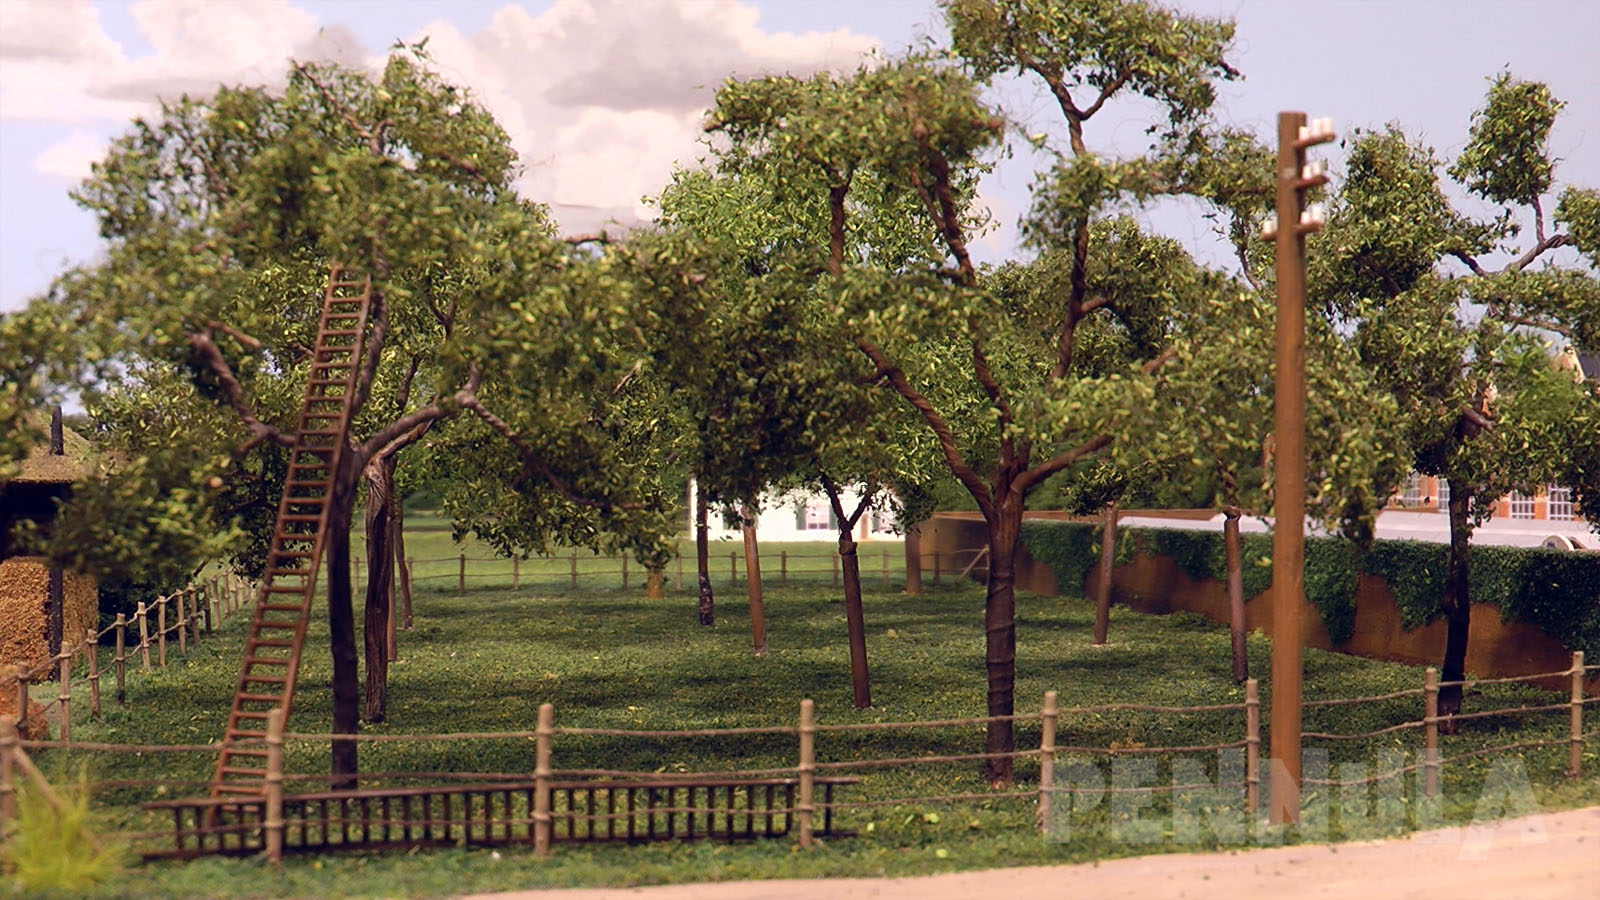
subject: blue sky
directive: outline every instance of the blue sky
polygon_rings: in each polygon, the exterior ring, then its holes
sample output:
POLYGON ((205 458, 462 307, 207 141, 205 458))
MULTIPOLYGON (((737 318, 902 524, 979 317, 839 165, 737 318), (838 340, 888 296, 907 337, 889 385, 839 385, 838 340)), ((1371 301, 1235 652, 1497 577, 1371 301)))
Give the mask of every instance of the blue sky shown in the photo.
MULTIPOLYGON (((930 0, 335 0, 0 0, 0 310, 14 309, 43 288, 66 263, 92 259, 97 245, 92 219, 74 207, 66 194, 103 147, 134 116, 153 112, 157 97, 227 82, 267 82, 280 77, 288 59, 331 55, 354 62, 372 61, 395 40, 427 35, 440 68, 484 97, 516 141, 527 171, 520 187, 531 197, 550 204, 564 227, 577 232, 610 220, 629 225, 648 213, 637 201, 663 184, 673 165, 694 163, 696 124, 716 82, 728 75, 852 67, 863 51, 876 47, 891 52, 943 32, 930 0)), ((1448 156, 1460 146, 1490 76, 1506 67, 1520 77, 1545 80, 1568 105, 1551 141, 1561 181, 1600 187, 1600 79, 1593 58, 1593 36, 1600 33, 1600 3, 1593 0, 1395 0, 1181 0, 1182 9, 1236 18, 1239 28, 1234 61, 1247 78, 1224 88, 1219 117, 1269 136, 1280 108, 1333 117, 1341 129, 1397 121, 1448 156)), ((1021 146, 982 186, 1000 227, 977 248, 988 260, 1017 254, 1015 222, 1028 204, 1028 186, 1042 159, 1021 146)), ((1053 103, 1032 84, 1005 83, 994 94, 1023 132, 1061 133, 1053 103)), ((1102 152, 1135 153, 1145 144, 1139 108, 1112 105, 1090 125, 1090 147, 1102 152)), ((1207 223, 1191 209, 1170 207, 1141 212, 1147 222, 1219 260, 1207 223)))

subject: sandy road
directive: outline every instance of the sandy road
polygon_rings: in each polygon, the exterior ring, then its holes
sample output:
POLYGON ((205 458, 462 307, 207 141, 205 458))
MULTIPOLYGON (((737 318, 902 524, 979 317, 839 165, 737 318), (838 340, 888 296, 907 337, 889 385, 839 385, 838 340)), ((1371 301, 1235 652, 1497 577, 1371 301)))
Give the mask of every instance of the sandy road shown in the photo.
POLYGON ((821 900, 949 900, 1054 897, 1114 900, 1153 898, 1222 898, 1229 900, 1316 900, 1354 897, 1363 900, 1514 898, 1518 900, 1600 900, 1600 806, 1586 809, 1497 821, 1475 828, 1442 829, 1393 840, 1199 854, 1169 854, 1086 864, 979 871, 910 878, 779 880, 614 889, 544 890, 475 895, 464 900, 821 900))

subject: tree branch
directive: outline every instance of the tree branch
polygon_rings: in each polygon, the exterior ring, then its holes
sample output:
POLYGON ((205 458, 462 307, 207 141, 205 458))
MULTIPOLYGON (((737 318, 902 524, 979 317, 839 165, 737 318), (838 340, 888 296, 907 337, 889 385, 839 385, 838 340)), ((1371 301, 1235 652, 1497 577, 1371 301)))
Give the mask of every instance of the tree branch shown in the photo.
POLYGON ((996 515, 994 500, 988 487, 964 459, 956 445, 953 432, 929 400, 913 386, 900 368, 892 364, 883 350, 865 338, 857 338, 857 346, 876 366, 882 377, 887 377, 895 390, 919 412, 935 435, 950 469, 970 492, 988 520, 993 521, 996 515))
POLYGON ((245 397, 244 390, 220 351, 212 336, 212 331, 209 327, 203 331, 188 334, 188 344, 202 358, 221 384, 230 405, 249 429, 252 435, 250 447, 264 439, 292 448, 295 444, 295 438, 258 419, 245 397))
POLYGON ((366 336, 356 335, 357 341, 361 343, 363 352, 360 369, 353 390, 349 408, 351 420, 363 409, 373 387, 386 340, 389 317, 388 305, 384 294, 380 290, 371 294, 370 303, 376 306, 376 315, 366 336))
POLYGON ((544 479, 554 490, 571 503, 608 512, 613 509, 642 509, 644 504, 636 503, 613 504, 608 501, 598 501, 578 495, 550 467, 537 450, 503 420, 487 409, 473 392, 461 402, 461 406, 473 411, 489 426, 508 440, 521 454, 525 463, 544 479))
POLYGON ((469 372, 467 384, 447 400, 439 400, 396 419, 376 432, 356 450, 358 467, 363 467, 380 451, 394 441, 413 429, 446 417, 476 398, 476 393, 481 381, 481 373, 476 367, 469 372))
POLYGON ((1085 121, 1090 118, 1101 109, 1105 102, 1128 81, 1131 73, 1125 72, 1118 75, 1104 86, 1096 100, 1086 109, 1082 111, 1080 118, 1085 121))
POLYGON ((261 350, 262 343, 257 339, 237 329, 217 321, 209 321, 206 327, 210 330, 222 331, 253 351, 261 350))
POLYGON ((1548 250, 1564 246, 1569 240, 1566 234, 1557 233, 1539 241, 1519 258, 1506 266, 1501 272, 1506 273, 1514 273, 1520 271, 1542 254, 1548 250))
POLYGON ((377 156, 384 156, 380 137, 376 131, 363 126, 326 85, 317 78, 305 64, 295 61, 292 66, 314 86, 335 113, 341 117, 359 137, 367 143, 369 149, 377 156))
POLYGON ((1463 250, 1457 249, 1451 251, 1451 254, 1468 266, 1468 267, 1475 275, 1484 276, 1488 274, 1481 266, 1475 258, 1463 250))
POLYGON ((1054 474, 1086 456, 1099 451, 1113 442, 1113 438, 1108 435, 1099 435, 1073 449, 1059 454, 1019 475, 1012 485, 1012 491, 1023 496, 1036 485, 1054 474))
POLYGON ((573 246, 577 246, 588 243, 595 243, 606 245, 618 243, 618 239, 614 238, 609 232, 602 230, 597 232, 576 234, 561 238, 562 242, 573 246))

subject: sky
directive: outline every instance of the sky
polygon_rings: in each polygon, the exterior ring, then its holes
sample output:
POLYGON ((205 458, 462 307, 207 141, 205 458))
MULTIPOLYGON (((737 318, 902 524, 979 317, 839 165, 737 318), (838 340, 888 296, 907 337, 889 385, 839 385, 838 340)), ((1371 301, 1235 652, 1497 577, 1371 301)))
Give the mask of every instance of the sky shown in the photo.
MULTIPOLYGON (((644 224, 651 212, 642 199, 659 191, 676 166, 696 167, 705 154, 699 127, 716 86, 728 77, 854 69, 868 53, 894 54, 921 42, 945 40, 933 0, 105 0, 0 0, 0 312, 21 307, 67 266, 94 260, 99 244, 93 219, 73 204, 68 193, 134 118, 158 114, 160 98, 209 94, 220 84, 281 84, 290 58, 378 67, 389 45, 428 38, 429 54, 445 77, 468 88, 496 115, 521 155, 523 195, 548 204, 565 232, 644 224)), ((1333 118, 1340 131, 1397 122, 1448 158, 1459 150, 1491 76, 1503 70, 1548 84, 1567 105, 1550 140, 1559 182, 1600 187, 1600 70, 1592 42, 1600 30, 1600 0, 1176 0, 1183 11, 1233 18, 1238 27, 1232 61, 1246 78, 1223 86, 1216 116, 1271 139, 1280 109, 1333 118)), ((1013 152, 979 187, 997 226, 974 246, 983 261, 1022 256, 1016 224, 1029 205, 1029 184, 1049 159, 1021 137, 1044 132, 1053 146, 1065 146, 1059 111, 1037 84, 1012 79, 995 85, 991 98, 1013 122, 1013 152)), ((1136 103, 1111 103, 1088 127, 1088 145, 1099 153, 1135 154, 1144 148, 1149 110, 1136 103)), ((1183 240, 1205 259, 1221 264, 1225 256, 1197 208, 1170 204, 1137 212, 1148 225, 1183 240)), ((1325 151, 1338 172, 1339 149, 1325 151)))

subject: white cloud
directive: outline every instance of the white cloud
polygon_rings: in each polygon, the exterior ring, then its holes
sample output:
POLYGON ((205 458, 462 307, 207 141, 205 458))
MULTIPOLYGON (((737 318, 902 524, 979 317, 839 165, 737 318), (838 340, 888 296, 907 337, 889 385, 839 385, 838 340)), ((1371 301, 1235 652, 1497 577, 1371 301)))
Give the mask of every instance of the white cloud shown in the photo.
POLYGON ((468 86, 509 132, 526 168, 520 186, 532 198, 550 203, 558 219, 570 230, 588 230, 610 219, 630 225, 651 215, 638 201, 664 187, 675 164, 692 164, 701 154, 701 124, 715 89, 727 78, 783 73, 807 75, 821 69, 852 69, 877 43, 869 37, 844 30, 800 34, 763 32, 755 9, 727 0, 662 0, 645 4, 626 0, 560 0, 536 17, 518 5, 501 8, 482 31, 465 35, 449 22, 433 22, 411 40, 429 37, 429 52, 445 76, 468 86))
POLYGON ((40 174, 68 179, 76 183, 87 177, 91 171, 91 165, 104 157, 110 143, 103 135, 82 131, 74 131, 65 139, 54 144, 37 154, 34 160, 35 168, 40 174))
MULTIPOLYGON (((691 164, 702 154, 700 122, 717 86, 730 77, 854 68, 876 41, 845 29, 799 34, 761 30, 758 11, 731 0, 558 0, 536 17, 516 3, 505 6, 479 31, 465 34, 449 21, 435 21, 410 39, 429 38, 428 51, 446 79, 469 88, 509 132, 525 166, 520 186, 531 199, 549 203, 567 229, 588 229, 613 219, 629 225, 650 215, 638 200, 664 187, 675 164, 691 164)), ((153 52, 132 58, 107 35, 90 0, 5 0, 5 28, 0 30, 0 119, 55 122, 80 129, 36 158, 36 169, 45 174, 79 178, 106 144, 81 129, 117 129, 132 116, 152 114, 160 98, 209 93, 220 84, 280 84, 290 57, 373 66, 379 62, 339 23, 322 23, 289 0, 136 0, 128 12, 153 52)))

